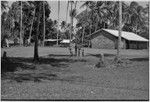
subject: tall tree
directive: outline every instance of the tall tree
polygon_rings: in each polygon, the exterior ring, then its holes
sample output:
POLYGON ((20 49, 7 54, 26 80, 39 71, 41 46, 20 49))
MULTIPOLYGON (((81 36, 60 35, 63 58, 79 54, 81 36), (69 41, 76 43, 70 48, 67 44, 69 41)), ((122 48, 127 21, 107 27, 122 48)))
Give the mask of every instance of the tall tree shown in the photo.
POLYGON ((33 25, 35 17, 35 7, 32 9, 34 9, 33 14, 32 23, 31 21, 31 26, 29 34, 28 43, 30 44, 31 43, 31 39, 32 35, 31 37, 33 26, 33 25))
POLYGON ((120 60, 120 56, 121 42, 121 38, 122 24, 122 1, 120 1, 119 4, 119 34, 118 41, 117 54, 117 60, 120 60))
POLYGON ((6 42, 5 41, 6 38, 9 38, 11 30, 12 26, 13 28, 13 23, 11 19, 8 17, 9 15, 7 11, 5 11, 9 8, 8 3, 7 1, 1 1, 1 47, 5 46, 6 42))
POLYGON ((69 5, 69 1, 67 1, 67 5, 66 14, 66 23, 67 23, 68 11, 69 5))
POLYGON ((38 39, 39 33, 39 29, 40 21, 39 23, 41 15, 40 13, 41 9, 41 2, 40 1, 36 1, 36 12, 38 16, 37 21, 37 26, 35 35, 34 40, 35 44, 34 45, 34 59, 35 63, 37 61, 39 61, 38 48, 38 39), (38 7, 38 8, 37 9, 37 7, 38 7))
POLYGON ((76 8, 73 8, 73 5, 74 5, 74 7, 76 7, 77 4, 77 2, 76 3, 74 3, 74 1, 71 1, 69 2, 71 4, 71 9, 70 9, 70 21, 71 21, 71 26, 70 26, 70 46, 69 46, 69 51, 70 51, 70 53, 72 56, 73 53, 71 48, 71 39, 72 39, 72 37, 75 37, 75 36, 73 32, 74 32, 73 21, 76 16, 77 12, 76 12, 76 8), (74 5, 75 4, 75 5, 74 5))
POLYGON ((8 8, 8 1, 1 1, 1 10, 2 12, 8 8))
MULTIPOLYGON (((44 35, 45 37, 47 33, 46 30, 47 26, 46 28, 46 24, 45 24, 48 18, 50 13, 50 8, 48 4, 48 2, 44 1, 44 6, 43 4, 43 0, 41 6, 41 10, 40 13, 41 11, 41 16, 42 16, 39 22, 40 22, 40 28, 44 28, 42 29, 40 29, 39 32, 40 32, 39 36, 39 40, 41 40, 43 42, 44 37, 45 39, 44 35), (45 22, 44 19, 43 18, 45 18, 45 22), (44 33, 45 30, 45 35, 44 33), (45 25, 45 28, 44 26, 45 25)), ((29 18, 31 18, 27 21, 31 21, 30 22, 28 27, 30 27, 28 32, 30 33, 28 34, 27 34, 29 38, 28 41, 30 38, 30 41, 32 37, 33 38, 34 33, 35 35, 36 29, 36 25, 37 19, 36 21, 37 15, 35 12, 37 7, 36 4, 36 2, 32 1, 28 1, 30 5, 30 10, 28 11, 32 12, 28 15, 30 15, 29 18)))
MULTIPOLYGON (((84 7, 85 5, 86 9, 86 22, 84 23, 88 23, 88 11, 89 5, 91 2, 92 1, 87 1, 80 7, 84 7)), ((82 37, 82 53, 84 53, 84 48, 83 50, 84 46, 84 36, 86 24, 83 24, 83 28, 82 37)))
MULTIPOLYGON (((78 51, 77 42, 77 33, 75 36, 75 56, 77 56, 77 49, 78 51)), ((74 13, 75 11, 74 18, 76 15, 76 9, 78 1, 77 2, 76 0, 75 5, 74 11, 75 9, 74 13)))
POLYGON ((45 1, 43 1, 43 45, 44 47, 45 35, 45 1))
POLYGON ((132 13, 131 15, 130 13, 131 17, 132 18, 130 18, 133 29, 133 33, 134 31, 136 34, 140 31, 137 30, 143 25, 143 21, 144 21, 142 16, 143 8, 142 6, 138 6, 140 5, 136 2, 131 2, 129 9, 131 9, 132 13))
POLYGON ((23 43, 23 39, 22 30, 22 1, 20 1, 21 6, 19 7, 21 8, 20 11, 21 14, 20 19, 20 45, 24 44, 23 43))
POLYGON ((73 14, 72 16, 73 12, 73 1, 70 1, 71 6, 70 13, 70 19, 71 23, 70 32, 70 36, 69 40, 70 38, 70 43, 69 48, 70 53, 71 57, 73 54, 71 46, 71 41, 73 30, 73 14))
POLYGON ((59 22, 60 10, 60 1, 58 1, 58 26, 57 30, 58 28, 57 35, 57 45, 58 47, 58 43, 59 37, 58 39, 59 33, 59 22))
POLYGON ((73 28, 72 30, 73 26, 73 1, 70 2, 71 4, 70 17, 71 24, 70 33, 70 45, 71 43, 72 32, 73 28))

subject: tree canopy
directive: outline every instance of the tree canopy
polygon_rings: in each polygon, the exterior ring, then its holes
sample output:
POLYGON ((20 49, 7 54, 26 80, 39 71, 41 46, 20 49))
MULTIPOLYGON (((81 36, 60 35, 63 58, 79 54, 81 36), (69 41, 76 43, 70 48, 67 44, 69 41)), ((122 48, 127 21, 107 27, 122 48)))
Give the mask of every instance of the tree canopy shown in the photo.
MULTIPOLYGON (((86 27, 85 33, 86 35, 90 34, 90 32, 89 30, 90 28, 92 33, 99 29, 104 28, 113 29, 118 30, 119 24, 119 2, 117 1, 87 1, 80 7, 86 6, 88 9, 88 11, 85 10, 76 16, 76 18, 78 22, 76 26, 79 27, 87 26, 86 27)), ((122 30, 126 31, 133 32, 146 38, 149 38, 148 33, 148 4, 147 7, 145 7, 140 6, 137 2, 134 1, 129 4, 129 5, 124 2, 122 4, 122 30)))

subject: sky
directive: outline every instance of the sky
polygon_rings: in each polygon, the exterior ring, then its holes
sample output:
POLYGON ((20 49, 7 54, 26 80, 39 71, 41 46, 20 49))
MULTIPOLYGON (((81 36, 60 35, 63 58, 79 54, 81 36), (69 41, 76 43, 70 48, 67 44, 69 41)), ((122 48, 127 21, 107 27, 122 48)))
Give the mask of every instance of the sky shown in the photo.
MULTIPOLYGON (((51 8, 51 12, 50 17, 52 20, 58 20, 58 1, 48 1, 49 4, 51 8)), ((61 1, 60 4, 60 22, 63 21, 67 20, 66 19, 66 13, 67 5, 67 1, 61 1)), ((77 14, 78 14, 84 10, 86 8, 80 8, 83 3, 84 2, 80 2, 80 0, 77 4, 77 14)), ((139 4, 143 6, 146 6, 147 2, 145 1, 146 2, 138 1, 139 4)), ((69 14, 68 12, 67 23, 71 22, 70 21, 70 19, 69 14)), ((8 1, 10 6, 12 3, 13 2, 15 1, 8 1)), ((76 19, 74 19, 74 26, 77 22, 76 19)), ((130 1, 125 1, 128 3, 130 3, 130 1)), ((70 10, 70 7, 69 8, 70 10)))

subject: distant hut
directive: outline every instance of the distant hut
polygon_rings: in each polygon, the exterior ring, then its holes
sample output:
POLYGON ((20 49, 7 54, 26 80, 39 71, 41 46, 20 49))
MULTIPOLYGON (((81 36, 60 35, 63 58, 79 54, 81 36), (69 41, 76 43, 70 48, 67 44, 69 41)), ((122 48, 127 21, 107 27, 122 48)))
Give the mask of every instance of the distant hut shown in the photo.
MULTIPOLYGON (((57 41, 57 39, 45 39, 44 43, 45 43, 46 46, 52 46, 56 45, 57 41)), ((59 44, 61 40, 59 38, 58 42, 59 44)))

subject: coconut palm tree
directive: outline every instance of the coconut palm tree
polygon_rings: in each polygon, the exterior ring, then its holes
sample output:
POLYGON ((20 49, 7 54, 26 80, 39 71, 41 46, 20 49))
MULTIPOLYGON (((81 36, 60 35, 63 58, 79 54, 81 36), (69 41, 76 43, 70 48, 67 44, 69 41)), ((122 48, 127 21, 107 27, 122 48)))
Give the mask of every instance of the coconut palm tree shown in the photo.
MULTIPOLYGON (((110 23, 108 27, 108 28, 117 29, 118 31, 119 27, 119 2, 117 1, 118 2, 113 2, 110 8, 109 7, 110 11, 109 9, 110 13, 110 16, 107 17, 109 17, 109 21, 110 23)), ((126 25, 124 24, 128 24, 132 21, 130 20, 131 14, 129 13, 133 12, 131 10, 126 3, 122 2, 122 27, 126 25)))
MULTIPOLYGON (((88 21, 88 12, 89 4, 93 1, 87 1, 80 7, 84 7, 85 5, 86 9, 86 22, 85 23, 89 22, 88 21)), ((82 47, 85 47, 83 46, 84 42, 84 38, 85 28, 86 24, 83 25, 82 40, 82 47)), ((82 49, 82 55, 84 55, 84 49, 82 49)))
POLYGON ((45 35, 45 1, 43 1, 43 45, 44 47, 45 35))
MULTIPOLYGON (((74 14, 73 19, 76 17, 77 13, 76 9, 78 1, 75 1, 75 5, 73 13, 74 13, 73 16, 74 14)), ((78 50, 77 45, 77 35, 74 35, 75 39, 76 39, 75 44, 75 56, 77 56, 77 48, 78 50)))
POLYGON ((108 21, 107 20, 108 15, 109 13, 109 9, 106 5, 106 1, 99 1, 96 3, 96 7, 94 9, 94 13, 96 17, 97 21, 95 27, 96 25, 95 30, 96 32, 98 29, 99 22, 100 23, 108 21))
MULTIPOLYGON (((95 6, 96 3, 92 1, 87 1, 84 3, 83 4, 81 7, 82 9, 82 7, 86 7, 86 15, 84 24, 81 26, 83 26, 82 39, 82 45, 83 47, 84 39, 84 35, 86 26, 89 25, 90 27, 89 26, 90 30, 90 35, 92 33, 91 29, 92 31, 91 26, 92 28, 91 24, 92 25, 91 19, 93 15, 94 11, 94 9, 96 5, 95 6), (90 11, 88 9, 92 9, 90 11), (89 12, 90 12, 92 14, 89 14, 89 12)), ((82 49, 82 54, 84 54, 84 49, 82 49)), ((99 18, 97 14, 97 16, 99 22, 99 18)), ((97 29, 97 27, 96 27, 95 32, 97 29)), ((98 26, 98 22, 97 24, 96 22, 97 25, 95 25, 98 26)), ((95 8, 95 10, 96 10, 96 9, 95 8)), ((90 43, 90 42, 89 41, 89 43, 90 43)))
POLYGON ((57 45, 58 47, 58 42, 59 30, 59 22, 60 10, 60 1, 58 0, 58 25, 57 38, 57 45))
POLYGON ((119 5, 119 36, 118 41, 117 54, 117 61, 121 60, 120 59, 120 55, 121 43, 121 38, 122 24, 122 2, 120 0, 119 5))
POLYGON ((72 32, 73 22, 73 15, 74 17, 73 12, 73 3, 75 2, 71 1, 70 2, 71 6, 70 15, 71 26, 70 31, 70 43, 71 41, 72 32))
MULTIPOLYGON (((7 20, 8 16, 8 13, 4 11, 8 8, 8 2, 6 1, 1 1, 1 13, 2 11, 1 16, 1 46, 2 48, 5 43, 5 39, 9 36, 8 35, 6 32, 8 31, 7 23, 8 19, 7 20)), ((8 46, 8 45, 7 44, 7 46, 8 46)))
POLYGON ((136 34, 140 31, 137 30, 143 25, 144 25, 144 20, 142 16, 142 13, 144 9, 142 6, 138 6, 140 5, 136 2, 131 2, 130 7, 129 7, 131 10, 132 11, 130 15, 131 15, 130 18, 133 29, 133 33, 134 31, 136 34))
POLYGON ((70 54, 72 57, 73 54, 71 46, 71 41, 73 28, 73 15, 74 17, 73 5, 74 1, 70 1, 69 3, 71 4, 70 17, 71 24, 70 31, 70 43, 69 48, 70 54))
POLYGON ((1 17, 1 21, 2 25, 3 25, 7 17, 7 12, 3 12, 8 8, 8 2, 6 1, 1 1, 1 10, 2 12, 1 17))
POLYGON ((68 11, 69 5, 69 1, 67 1, 67 5, 66 14, 66 21, 67 23, 68 11))
POLYGON ((20 20, 20 45, 24 44, 23 43, 22 32, 22 1, 20 1, 21 6, 19 7, 21 7, 20 12, 21 13, 20 20))
POLYGON ((32 9, 34 9, 33 14, 32 23, 31 21, 31 26, 29 34, 28 43, 29 45, 31 42, 31 37, 33 26, 34 21, 35 17, 35 8, 32 9))
POLYGON ((8 1, 1 1, 1 10, 3 11, 7 9, 8 7, 8 1))
MULTIPOLYGON (((72 36, 76 38, 76 35, 73 34, 74 29, 73 25, 73 21, 77 14, 76 5, 77 5, 77 1, 75 2, 73 1, 68 2, 71 4, 71 8, 70 13, 71 22, 70 35, 70 44, 69 51, 70 49, 70 54, 72 54, 71 43, 72 36), (74 3, 74 7, 73 9, 73 5, 74 3)), ((78 55, 76 53, 76 46, 75 48, 75 55, 78 55)), ((75 47, 76 45, 77 47, 77 43, 75 41, 75 47)))
POLYGON ((93 16, 92 14, 93 14, 93 11, 92 11, 93 8, 92 5, 95 3, 93 1, 86 1, 85 3, 83 3, 83 5, 82 4, 80 8, 86 7, 86 10, 85 11, 86 11, 86 17, 85 16, 86 20, 85 20, 85 23, 89 23, 90 26, 91 26, 91 22, 89 21, 88 20, 93 16), (90 12, 91 15, 89 15, 89 12, 88 9, 91 9, 90 12), (91 8, 90 7, 91 7, 91 8), (90 17, 89 17, 90 16, 90 17))

